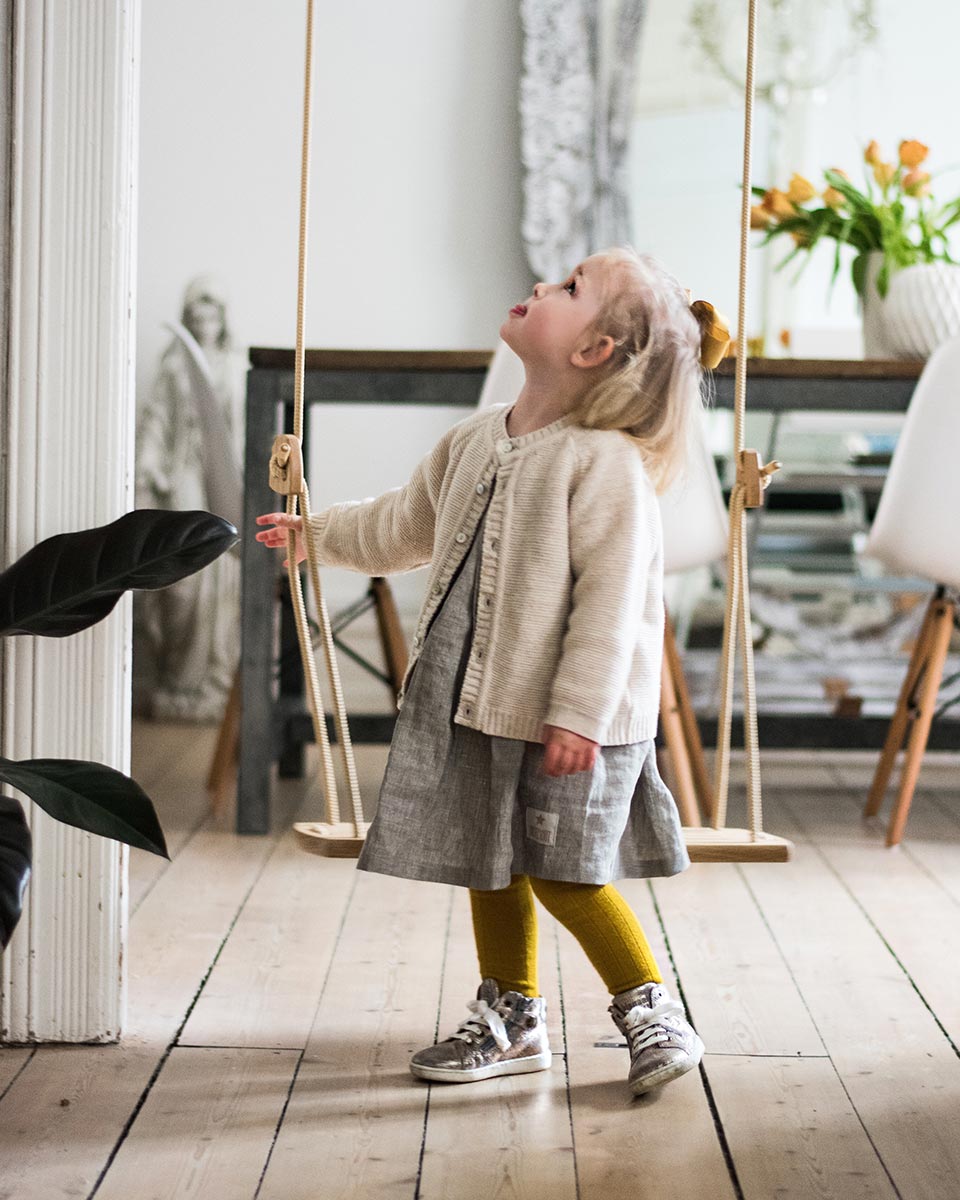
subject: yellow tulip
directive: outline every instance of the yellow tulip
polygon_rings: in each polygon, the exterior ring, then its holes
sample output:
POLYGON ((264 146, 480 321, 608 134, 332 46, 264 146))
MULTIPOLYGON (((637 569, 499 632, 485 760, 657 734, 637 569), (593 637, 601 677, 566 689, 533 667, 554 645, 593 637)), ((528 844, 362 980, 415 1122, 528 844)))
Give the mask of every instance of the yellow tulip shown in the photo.
POLYGON ((839 167, 831 167, 830 170, 844 179, 849 181, 849 174, 843 169, 839 167))
POLYGON ((757 204, 750 207, 750 229, 765 229, 769 227, 773 220, 773 214, 761 205, 757 204))
POLYGON ((882 188, 886 188, 892 181, 896 173, 897 168, 891 163, 879 161, 874 164, 873 173, 875 180, 882 188))
POLYGON ((823 191, 822 196, 825 203, 830 207, 836 209, 843 207, 847 200, 842 193, 834 187, 830 186, 823 191))
POLYGON ((902 188, 908 195, 919 198, 930 194, 930 173, 913 169, 902 178, 902 188))
POLYGON ((916 168, 925 160, 929 152, 929 147, 916 140, 905 140, 900 142, 899 153, 900 164, 908 168, 916 168))
POLYGON ((779 189, 769 189, 764 195, 762 205, 767 211, 780 218, 791 217, 797 214, 795 207, 786 194, 779 189))
POLYGON ((882 154, 877 140, 871 140, 864 152, 864 161, 870 165, 876 165, 882 162, 882 154))

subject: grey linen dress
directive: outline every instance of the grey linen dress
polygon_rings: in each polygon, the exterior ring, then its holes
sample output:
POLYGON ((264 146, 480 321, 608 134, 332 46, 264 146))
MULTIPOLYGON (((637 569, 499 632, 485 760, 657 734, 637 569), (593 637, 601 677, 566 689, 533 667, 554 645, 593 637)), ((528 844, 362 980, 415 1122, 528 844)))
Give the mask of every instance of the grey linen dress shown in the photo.
POLYGON ((673 875, 689 866, 675 801, 658 774, 653 740, 626 745, 601 747, 592 771, 552 778, 542 774, 543 745, 489 735, 453 722, 471 643, 485 520, 481 521, 470 549, 432 621, 398 716, 376 812, 358 862, 358 869, 491 891, 507 887, 513 874, 602 885, 618 879, 673 875))

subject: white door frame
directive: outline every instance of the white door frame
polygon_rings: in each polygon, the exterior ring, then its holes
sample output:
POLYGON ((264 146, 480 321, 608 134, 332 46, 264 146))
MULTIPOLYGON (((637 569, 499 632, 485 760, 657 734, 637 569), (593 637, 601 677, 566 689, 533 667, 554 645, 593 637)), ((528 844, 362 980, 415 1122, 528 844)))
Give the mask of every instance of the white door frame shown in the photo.
MULTIPOLYGON (((0 144, 9 169, 8 309, 0 312, 7 339, 2 532, 6 562, 47 536, 113 521, 133 506, 135 407, 134 380, 140 0, 0 0, 10 42, 10 102, 0 144)), ((127 847, 57 823, 22 797, 34 838, 34 869, 21 922, 0 964, 0 1041, 116 1041, 124 1024, 127 914, 127 847)), ((128 594, 104 622, 68 639, 8 639, 4 646, 0 754, 13 758, 56 756, 97 760, 130 771, 131 606, 128 594)))

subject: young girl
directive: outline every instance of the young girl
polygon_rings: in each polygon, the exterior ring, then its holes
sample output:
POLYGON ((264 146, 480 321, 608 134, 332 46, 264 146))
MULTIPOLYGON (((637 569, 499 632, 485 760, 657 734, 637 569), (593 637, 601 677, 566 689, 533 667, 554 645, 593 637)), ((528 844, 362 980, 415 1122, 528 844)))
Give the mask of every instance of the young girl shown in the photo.
MULTIPOLYGON (((530 299, 514 306, 499 333, 523 361, 526 382, 515 404, 480 410, 448 431, 405 486, 373 499, 336 505, 311 519, 318 560, 375 576, 430 565, 426 600, 418 623, 379 803, 358 863, 360 869, 469 887, 482 982, 468 1017, 448 1039, 414 1054, 410 1070, 423 1079, 461 1082, 544 1069, 552 1063, 537 975, 536 898, 577 937, 613 997, 609 1012, 629 1043, 632 1092, 643 1093, 697 1066, 705 1049, 678 1002, 670 997, 642 928, 611 880, 672 875, 689 866, 675 802, 657 773, 655 753, 664 622, 661 530, 657 497, 685 459, 687 437, 700 402, 701 316, 710 306, 696 304, 655 261, 625 248, 589 256, 562 284, 537 284, 530 299)), ((305 558, 300 518, 274 512, 258 517, 258 541, 284 547, 288 528, 296 529, 298 562, 305 558)))

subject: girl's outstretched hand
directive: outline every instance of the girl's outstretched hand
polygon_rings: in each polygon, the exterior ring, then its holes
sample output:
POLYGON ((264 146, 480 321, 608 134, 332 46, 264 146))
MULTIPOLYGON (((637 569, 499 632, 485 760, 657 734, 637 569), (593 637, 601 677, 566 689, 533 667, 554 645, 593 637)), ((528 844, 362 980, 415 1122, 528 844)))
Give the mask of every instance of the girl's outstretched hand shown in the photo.
POLYGON ((571 731, 545 724, 543 728, 544 748, 543 771, 546 775, 557 777, 593 769, 598 749, 598 744, 571 731))
MULTIPOLYGON (((273 524, 275 528, 266 529, 256 534, 256 539, 271 548, 287 548, 287 533, 290 528, 296 531, 296 560, 298 564, 307 558, 302 531, 303 523, 301 515, 291 515, 284 512, 277 512, 258 516, 255 521, 259 525, 273 524)), ((288 566, 288 559, 284 559, 283 565, 288 566)))

